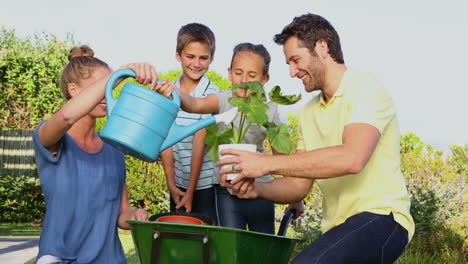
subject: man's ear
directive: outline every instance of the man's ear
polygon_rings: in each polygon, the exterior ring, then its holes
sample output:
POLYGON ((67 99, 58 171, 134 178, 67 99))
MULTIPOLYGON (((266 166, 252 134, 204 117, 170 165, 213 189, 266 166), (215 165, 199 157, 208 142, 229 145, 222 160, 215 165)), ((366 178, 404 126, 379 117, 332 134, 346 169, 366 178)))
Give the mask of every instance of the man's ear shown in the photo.
POLYGON ((315 52, 323 59, 329 56, 329 50, 327 42, 324 40, 318 40, 316 43, 315 48, 315 52))
POLYGON ((70 96, 73 97, 79 93, 80 91, 80 90, 79 86, 74 83, 70 83, 67 85, 67 89, 70 96))

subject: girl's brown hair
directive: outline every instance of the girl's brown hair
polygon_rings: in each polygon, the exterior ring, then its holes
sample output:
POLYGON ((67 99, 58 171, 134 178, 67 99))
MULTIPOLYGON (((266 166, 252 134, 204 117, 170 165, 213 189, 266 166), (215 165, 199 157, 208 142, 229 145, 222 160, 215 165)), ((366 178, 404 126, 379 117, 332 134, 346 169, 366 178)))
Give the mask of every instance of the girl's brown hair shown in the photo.
POLYGON ((61 75, 60 80, 60 87, 63 94, 68 101, 71 97, 68 91, 68 84, 72 83, 79 84, 81 80, 87 79, 91 77, 93 72, 96 68, 103 67, 110 69, 108 64, 95 57, 94 56, 94 51, 90 47, 86 45, 81 46, 72 48, 69 53, 68 58, 69 62, 64 68, 61 75))
POLYGON ((250 52, 259 56, 263 59, 264 66, 263 69, 263 75, 268 75, 269 73, 269 68, 271 60, 270 54, 269 53, 267 49, 261 44, 255 44, 249 43, 245 42, 247 43, 241 43, 235 46, 234 48, 230 66, 232 69, 232 65, 237 54, 241 52, 250 52))

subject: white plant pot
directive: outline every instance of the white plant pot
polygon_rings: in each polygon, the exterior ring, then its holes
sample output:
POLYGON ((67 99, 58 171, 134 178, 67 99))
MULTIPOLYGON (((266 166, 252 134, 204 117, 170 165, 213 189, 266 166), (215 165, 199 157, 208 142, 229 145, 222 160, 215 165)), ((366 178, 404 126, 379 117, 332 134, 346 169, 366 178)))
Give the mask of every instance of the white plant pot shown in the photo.
MULTIPOLYGON (((254 152, 256 152, 257 148, 258 147, 254 144, 223 144, 218 146, 218 153, 221 153, 222 150, 227 149, 231 149, 244 150, 254 152)), ((228 173, 227 180, 230 181, 237 177, 240 174, 236 172, 237 173, 228 173)), ((225 158, 232 157, 232 155, 223 155, 219 154, 219 158, 220 160, 225 158)), ((227 164, 222 166, 222 168, 232 168, 232 164, 227 164)))

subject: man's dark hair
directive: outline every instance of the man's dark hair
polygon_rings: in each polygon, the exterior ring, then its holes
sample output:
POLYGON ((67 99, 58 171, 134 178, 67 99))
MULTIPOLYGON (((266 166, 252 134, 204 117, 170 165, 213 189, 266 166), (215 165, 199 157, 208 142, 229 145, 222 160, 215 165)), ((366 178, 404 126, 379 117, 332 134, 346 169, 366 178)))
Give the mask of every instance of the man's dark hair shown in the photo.
POLYGON ((284 28, 281 33, 275 35, 274 38, 275 43, 282 45, 292 36, 296 36, 305 47, 313 54, 317 41, 322 40, 326 42, 328 46, 330 55, 337 63, 344 64, 343 54, 341 49, 340 40, 338 34, 332 25, 324 18, 318 15, 308 13, 294 18, 293 21, 284 28))

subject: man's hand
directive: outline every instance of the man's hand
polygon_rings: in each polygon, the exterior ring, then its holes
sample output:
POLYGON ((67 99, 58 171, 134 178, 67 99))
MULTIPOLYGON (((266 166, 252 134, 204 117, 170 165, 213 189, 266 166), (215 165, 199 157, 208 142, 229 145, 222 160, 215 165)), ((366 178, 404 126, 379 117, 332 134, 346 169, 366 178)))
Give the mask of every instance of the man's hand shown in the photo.
POLYGON ((147 221, 149 217, 148 218, 148 213, 144 210, 140 208, 135 210, 134 210, 131 216, 130 220, 145 221, 147 221))
POLYGON ((267 160, 269 156, 265 156, 264 154, 248 151, 231 149, 226 149, 221 152, 222 155, 233 155, 233 157, 224 158, 218 161, 217 165, 222 166, 228 164, 232 164, 235 166, 228 166, 220 170, 220 174, 225 174, 233 172, 233 168, 240 174, 230 183, 234 185, 240 181, 245 178, 255 178, 263 176, 269 174, 269 165, 267 164, 267 160))
POLYGON ((304 212, 304 208, 303 201, 300 201, 295 203, 289 204, 289 205, 285 210, 286 213, 288 210, 295 209, 295 216, 294 214, 293 219, 296 219, 300 217, 304 212))
POLYGON ((258 191, 255 185, 255 179, 251 179, 247 178, 243 179, 238 182, 234 184, 229 183, 227 180, 227 176, 225 173, 221 178, 221 183, 220 181, 221 186, 232 189, 232 194, 237 196, 238 198, 247 199, 254 199, 258 198, 258 191))

